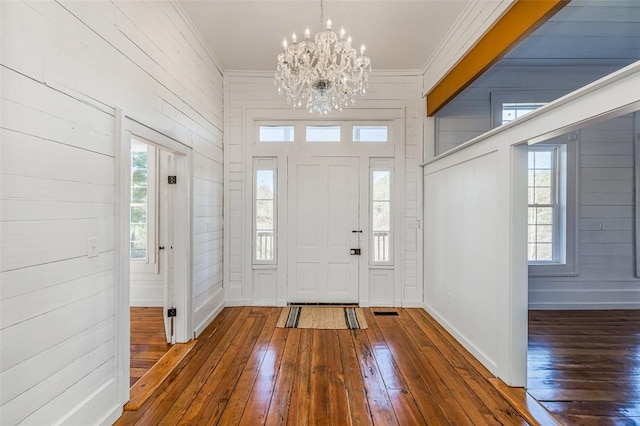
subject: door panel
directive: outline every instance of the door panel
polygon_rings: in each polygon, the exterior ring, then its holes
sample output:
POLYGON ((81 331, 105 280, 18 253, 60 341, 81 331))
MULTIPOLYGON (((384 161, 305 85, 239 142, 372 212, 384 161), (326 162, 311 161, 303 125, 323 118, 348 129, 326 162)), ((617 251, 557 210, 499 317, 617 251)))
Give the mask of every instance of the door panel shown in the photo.
POLYGON ((358 302, 358 256, 350 256, 350 248, 357 247, 358 235, 351 232, 358 229, 359 221, 359 201, 358 159, 346 157, 314 157, 289 163, 289 255, 288 302, 353 303, 358 302))

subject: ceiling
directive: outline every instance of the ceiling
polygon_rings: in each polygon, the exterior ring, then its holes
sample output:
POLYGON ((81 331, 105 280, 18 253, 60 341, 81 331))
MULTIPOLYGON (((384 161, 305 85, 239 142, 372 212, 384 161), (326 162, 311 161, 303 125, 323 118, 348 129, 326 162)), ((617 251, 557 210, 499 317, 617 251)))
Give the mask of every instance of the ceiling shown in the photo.
MULTIPOLYGON (((354 48, 365 44, 374 70, 418 70, 422 68, 470 0, 326 0, 324 4, 325 19, 332 19, 334 31, 339 32, 341 25, 352 36, 354 48)), ((320 28, 320 0, 179 0, 185 10, 220 62, 223 70, 271 71, 275 69, 277 55, 281 50, 282 39, 286 36, 289 40, 293 31, 301 38, 307 25, 314 35, 320 28)))
POLYGON ((630 63, 640 59, 640 0, 573 0, 509 53, 505 59, 525 61, 529 64, 545 65, 550 63, 569 65, 573 64, 610 63, 630 63))

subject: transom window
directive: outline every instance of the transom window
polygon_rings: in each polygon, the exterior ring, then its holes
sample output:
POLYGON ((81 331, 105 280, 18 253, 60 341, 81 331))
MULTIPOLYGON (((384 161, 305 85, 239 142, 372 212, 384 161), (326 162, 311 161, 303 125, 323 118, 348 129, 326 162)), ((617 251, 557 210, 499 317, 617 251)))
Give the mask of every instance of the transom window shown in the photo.
POLYGON ((294 142, 294 126, 290 125, 259 125, 259 142, 294 142))
POLYGON ((306 142, 340 142, 341 138, 341 125, 310 125, 306 127, 306 142))
POLYGON ((352 138, 354 142, 388 142, 388 126, 384 125, 354 125, 353 128, 353 136, 352 138))
POLYGON ((524 102, 526 103, 502 103, 502 125, 506 124, 526 115, 547 104, 545 103, 524 102))

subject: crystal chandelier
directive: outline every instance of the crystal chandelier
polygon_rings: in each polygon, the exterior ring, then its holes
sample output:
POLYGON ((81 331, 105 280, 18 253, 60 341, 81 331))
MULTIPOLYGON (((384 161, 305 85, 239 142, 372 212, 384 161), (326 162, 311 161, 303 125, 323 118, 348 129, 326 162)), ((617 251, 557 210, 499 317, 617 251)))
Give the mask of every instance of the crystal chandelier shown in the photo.
MULTIPOLYGON (((275 79, 279 94, 286 93, 288 104, 295 108, 301 108, 304 101, 309 112, 325 115, 334 110, 340 111, 350 103, 355 104, 355 94, 364 95, 368 84, 368 77, 371 70, 371 59, 364 55, 365 49, 363 44, 360 50, 360 56, 351 45, 351 37, 347 36, 343 27, 338 35, 332 31, 332 24, 329 18, 323 30, 315 35, 315 41, 312 41, 309 27, 305 31, 304 40, 298 43, 296 34, 292 34, 290 46, 285 38, 283 42, 284 51, 279 54, 275 79)), ((324 25, 324 6, 321 0, 320 26, 324 25)))

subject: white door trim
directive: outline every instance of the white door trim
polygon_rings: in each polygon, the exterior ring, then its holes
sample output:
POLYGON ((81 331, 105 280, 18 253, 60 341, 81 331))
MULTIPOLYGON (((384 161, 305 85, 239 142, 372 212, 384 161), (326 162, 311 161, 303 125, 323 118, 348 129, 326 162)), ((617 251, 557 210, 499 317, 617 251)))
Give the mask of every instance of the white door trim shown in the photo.
POLYGON ((174 259, 179 260, 174 263, 174 297, 177 315, 174 325, 174 333, 177 342, 188 342, 193 336, 192 281, 192 220, 193 156, 192 149, 178 141, 155 130, 126 115, 121 108, 116 108, 116 141, 115 166, 116 170, 115 243, 115 317, 116 372, 117 370, 119 400, 123 404, 129 400, 130 348, 130 328, 129 247, 130 159, 131 135, 136 136, 174 154, 178 179, 175 190, 174 215, 175 230, 174 235, 174 259))

